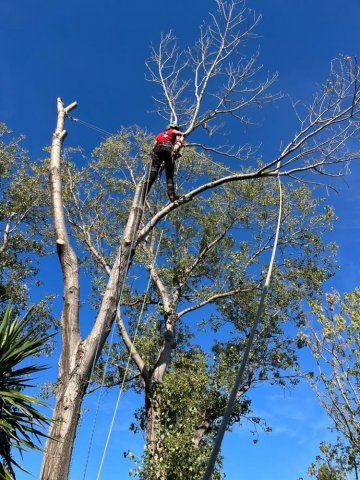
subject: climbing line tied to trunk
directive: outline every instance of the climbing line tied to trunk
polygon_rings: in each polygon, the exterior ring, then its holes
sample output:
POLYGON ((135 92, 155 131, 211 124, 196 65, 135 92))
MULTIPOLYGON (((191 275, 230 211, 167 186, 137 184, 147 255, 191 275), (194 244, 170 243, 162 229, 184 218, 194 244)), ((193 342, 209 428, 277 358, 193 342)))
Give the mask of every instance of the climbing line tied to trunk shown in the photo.
POLYGON ((283 197, 282 188, 279 172, 280 165, 278 162, 277 169, 277 179, 279 190, 279 204, 277 225, 276 230, 273 248, 266 278, 263 288, 254 323, 251 329, 245 350, 238 373, 235 380, 233 388, 230 394, 225 412, 214 443, 212 452, 209 459, 205 473, 202 480, 211 480, 211 476, 220 450, 222 441, 229 422, 238 391, 241 384, 258 325, 264 310, 265 299, 268 292, 276 253, 280 229, 281 223, 283 197))
POLYGON ((74 122, 78 123, 100 134, 101 135, 109 136, 109 137, 114 135, 114 133, 112 133, 94 125, 90 123, 84 121, 78 118, 68 115, 67 116, 68 118, 74 122))
MULTIPOLYGON (((97 126, 70 115, 67 115, 68 118, 75 123, 81 124, 83 126, 87 128, 92 130, 102 136, 109 137, 116 135, 116 134, 103 129, 103 128, 97 126)), ((210 163, 224 171, 226 171, 230 173, 234 173, 233 172, 230 168, 226 167, 220 163, 213 160, 206 156, 205 155, 205 160, 209 163, 210 163)))

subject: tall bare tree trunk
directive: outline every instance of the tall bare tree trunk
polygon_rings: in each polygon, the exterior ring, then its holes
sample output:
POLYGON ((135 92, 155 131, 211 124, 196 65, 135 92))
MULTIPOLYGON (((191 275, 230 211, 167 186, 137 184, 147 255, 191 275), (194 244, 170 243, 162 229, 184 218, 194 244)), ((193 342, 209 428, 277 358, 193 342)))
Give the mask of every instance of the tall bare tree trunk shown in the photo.
POLYGON ((46 445, 42 469, 40 478, 43 480, 67 479, 73 446, 80 414, 80 409, 85 392, 87 383, 86 377, 78 374, 72 376, 67 384, 60 383, 57 389, 56 402, 53 418, 54 423, 49 433, 52 439, 49 439, 46 445))
POLYGON ((51 188, 56 244, 64 282, 64 300, 61 318, 62 349, 59 364, 59 377, 56 390, 56 400, 52 425, 49 432, 49 438, 46 444, 40 480, 64 480, 68 478, 70 462, 82 403, 91 374, 92 368, 99 355, 114 322, 122 286, 126 278, 129 261, 133 253, 134 240, 139 224, 143 202, 143 184, 137 186, 124 233, 114 264, 109 274, 109 279, 96 320, 91 331, 85 340, 81 339, 79 324, 79 297, 80 287, 77 256, 70 244, 64 214, 64 209, 62 201, 60 163, 62 143, 66 135, 64 128, 64 120, 69 111, 76 106, 76 102, 65 108, 59 97, 57 127, 53 136, 50 168, 51 188))

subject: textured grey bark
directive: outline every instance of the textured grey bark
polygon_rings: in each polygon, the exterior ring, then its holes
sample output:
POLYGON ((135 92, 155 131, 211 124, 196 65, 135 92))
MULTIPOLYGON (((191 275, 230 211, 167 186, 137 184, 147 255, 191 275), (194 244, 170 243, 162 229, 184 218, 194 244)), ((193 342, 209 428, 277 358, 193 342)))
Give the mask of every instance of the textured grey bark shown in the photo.
POLYGON ((129 260, 133 252, 133 239, 136 234, 141 216, 143 188, 141 184, 137 186, 123 237, 113 266, 110 273, 108 282, 98 314, 93 327, 86 339, 81 339, 79 324, 79 298, 80 287, 77 256, 70 244, 64 214, 61 191, 61 174, 60 165, 62 144, 65 137, 64 122, 66 116, 76 103, 65 108, 60 97, 57 102, 58 106, 58 115, 57 126, 53 136, 50 169, 51 190, 56 244, 64 281, 63 306, 61 321, 62 349, 59 364, 59 376, 56 391, 56 400, 53 417, 54 421, 49 432, 50 437, 47 441, 40 478, 44 480, 64 480, 68 478, 70 461, 81 407, 94 363, 100 354, 115 318, 121 290, 126 277, 129 260))

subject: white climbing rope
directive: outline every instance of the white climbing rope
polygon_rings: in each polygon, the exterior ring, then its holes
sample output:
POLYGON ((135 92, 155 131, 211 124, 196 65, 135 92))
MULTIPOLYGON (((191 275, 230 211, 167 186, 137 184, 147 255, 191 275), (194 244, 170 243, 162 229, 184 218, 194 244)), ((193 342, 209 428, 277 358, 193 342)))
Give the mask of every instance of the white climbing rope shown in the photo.
MULTIPOLYGON (((116 403, 113 414, 108 433, 103 452, 101 461, 97 475, 96 480, 99 480, 102 470, 106 455, 114 425, 120 402, 123 391, 126 378, 131 359, 131 346, 130 349, 127 362, 116 403)), ((149 271, 149 277, 142 305, 137 322, 134 335, 132 342, 132 345, 134 345, 136 340, 139 328, 142 318, 146 302, 147 297, 151 282, 151 274, 149 271)), ((158 244, 153 261, 155 263, 159 250, 163 234, 162 229, 161 231, 158 244)))
POLYGON ((202 480, 211 480, 211 476, 220 450, 222 441, 229 422, 235 400, 241 383, 255 335, 257 327, 262 315, 266 296, 268 292, 276 253, 280 229, 282 212, 282 187, 279 172, 280 165, 278 163, 277 168, 277 178, 279 189, 279 208, 276 232, 269 266, 266 278, 254 323, 252 327, 238 373, 235 380, 234 385, 229 397, 227 406, 213 446, 213 449, 209 459, 205 473, 202 480))
MULTIPOLYGON (((100 386, 100 390, 98 398, 92 427, 87 452, 82 479, 85 480, 90 457, 91 450, 98 417, 103 390, 111 351, 113 343, 114 334, 116 326, 116 322, 114 320, 112 328, 109 345, 106 358, 102 379, 100 386)), ((99 351, 99 345, 102 332, 104 327, 104 323, 103 322, 101 333, 98 338, 97 346, 91 370, 88 384, 90 384, 92 379, 96 364, 99 351)), ((128 269, 130 264, 131 256, 131 252, 133 248, 136 238, 137 233, 137 229, 135 227, 134 229, 131 241, 130 252, 128 257, 126 267, 126 272, 128 269)), ((125 280, 122 285, 117 306, 117 310, 119 309, 122 301, 123 293, 125 284, 125 280)), ((138 211, 135 220, 135 225, 137 225, 139 212, 138 211)), ((142 186, 141 197, 142 199, 145 182, 142 186)))

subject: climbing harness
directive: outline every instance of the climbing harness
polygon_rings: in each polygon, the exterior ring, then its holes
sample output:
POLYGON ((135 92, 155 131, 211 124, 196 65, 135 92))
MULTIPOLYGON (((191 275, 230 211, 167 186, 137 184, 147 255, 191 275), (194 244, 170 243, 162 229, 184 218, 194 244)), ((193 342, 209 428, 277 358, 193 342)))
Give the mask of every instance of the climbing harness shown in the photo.
POLYGON ((250 332, 246 347, 237 376, 236 377, 233 388, 230 394, 225 412, 214 443, 212 452, 209 459, 205 473, 202 480, 211 480, 211 476, 219 453, 224 435, 229 422, 233 407, 243 376, 258 325, 263 312, 265 299, 268 292, 273 268, 280 230, 282 211, 282 188, 279 171, 280 165, 278 162, 277 167, 277 178, 279 189, 279 210, 275 237, 269 266, 266 278, 262 292, 255 320, 250 332))
MULTIPOLYGON (((105 130, 90 123, 84 121, 78 118, 74 117, 70 115, 67 115, 67 118, 88 128, 93 130, 101 135, 104 135, 109 137, 115 135, 114 133, 105 130)), ((221 169, 230 173, 233 173, 232 170, 227 167, 226 167, 220 163, 214 161, 207 157, 205 157, 205 160, 210 163, 221 169)), ((177 154, 182 146, 183 148, 183 136, 180 140, 175 143, 176 146, 178 144, 177 150, 173 153, 177 154)), ((145 197, 146 198, 148 192, 146 192, 145 197)))
MULTIPOLYGON (((229 397, 228 403, 220 426, 218 432, 203 480, 210 480, 221 445, 223 437, 229 421, 238 390, 240 386, 260 318, 263 312, 265 298, 268 291, 272 272, 278 240, 282 210, 282 191, 278 164, 277 171, 277 176, 279 187, 280 198, 279 203, 279 211, 277 227, 269 268, 263 289, 255 320, 250 333, 244 355, 233 388, 229 397)), ((109 362, 110 354, 112 347, 116 323, 114 320, 109 345, 96 408, 83 475, 83 480, 85 480, 100 406, 105 379, 109 362)), ((127 362, 106 441, 96 479, 99 480, 113 429, 131 359, 131 347, 130 349, 127 362)), ((114 134, 103 129, 74 117, 66 115, 73 121, 93 130, 102 135, 111 136, 114 134)), ((149 278, 143 302, 135 330, 134 337, 132 343, 134 345, 144 310, 147 296, 151 281, 151 274, 149 274, 149 278)), ((142 188, 141 195, 143 202, 139 224, 143 223, 146 202, 146 198, 148 193, 148 181, 144 181, 142 188)), ((183 145, 183 136, 173 144, 173 153, 177 154, 183 145)), ((100 335, 90 375, 89 382, 91 382, 96 363, 96 359, 99 352, 99 347, 100 335)), ((123 282, 117 307, 117 313, 118 313, 122 299, 125 282, 123 282)), ((131 242, 131 249, 132 251, 137 235, 136 229, 134 229, 131 242)), ((161 231, 159 242, 153 262, 155 262, 159 250, 163 232, 161 231)), ((229 169, 214 161, 206 159, 224 170, 231 172, 229 169)), ((130 265, 131 255, 130 254, 127 261, 126 270, 130 265)), ((149 170, 149 177, 151 171, 152 163, 151 159, 149 170)), ((136 217, 136 224, 139 219, 136 217)))
POLYGON ((169 199, 173 202, 179 198, 175 193, 174 184, 174 160, 180 156, 179 151, 183 143, 181 139, 173 139, 174 131, 168 128, 169 129, 164 132, 159 133, 155 138, 155 144, 151 153, 151 160, 146 193, 145 197, 147 197, 151 187, 156 179, 162 171, 164 165, 166 174, 167 191, 169 199))

